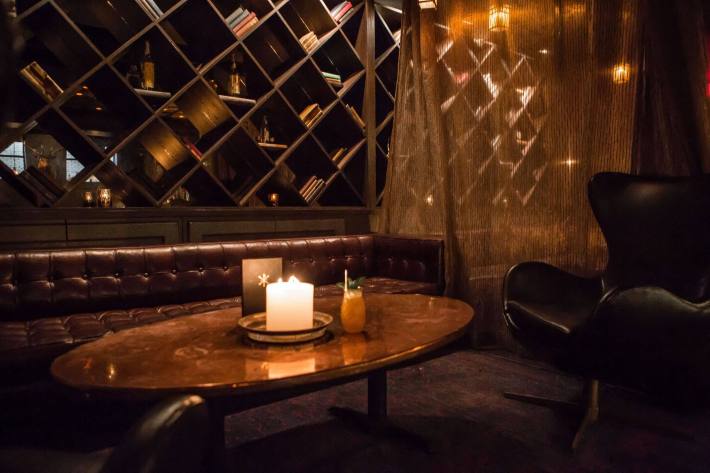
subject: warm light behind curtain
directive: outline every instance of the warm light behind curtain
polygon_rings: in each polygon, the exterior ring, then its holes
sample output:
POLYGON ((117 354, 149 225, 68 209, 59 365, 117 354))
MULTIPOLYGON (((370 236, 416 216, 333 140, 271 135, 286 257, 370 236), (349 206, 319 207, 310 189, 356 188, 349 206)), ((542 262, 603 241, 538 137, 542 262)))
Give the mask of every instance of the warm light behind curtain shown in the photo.
POLYGON ((505 271, 516 262, 540 259, 579 273, 597 271, 605 265, 606 249, 586 200, 586 183, 593 174, 602 170, 629 171, 631 164, 634 108, 639 61, 638 40, 640 33, 636 0, 510 0, 510 25, 505 31, 489 32, 489 0, 439 0, 438 10, 419 10, 416 0, 405 0, 395 123, 380 229, 388 232, 444 235, 447 252, 447 291, 470 302, 476 309, 475 332, 478 343, 503 342, 507 334, 501 315, 501 284, 505 271))

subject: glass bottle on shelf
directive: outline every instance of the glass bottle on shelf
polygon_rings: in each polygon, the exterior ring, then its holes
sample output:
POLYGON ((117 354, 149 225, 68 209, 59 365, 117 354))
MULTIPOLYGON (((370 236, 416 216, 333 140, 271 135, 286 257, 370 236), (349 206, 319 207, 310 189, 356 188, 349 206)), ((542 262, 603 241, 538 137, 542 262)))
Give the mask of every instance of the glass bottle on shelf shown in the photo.
POLYGON ((236 59, 236 55, 232 54, 231 60, 230 71, 228 81, 228 94, 232 96, 239 96, 243 93, 241 85, 242 78, 237 69, 236 59))
POLYGON ((127 80, 133 88, 142 88, 142 82, 141 75, 138 70, 138 68, 135 64, 130 66, 126 77, 127 80))
POLYGON ((150 50, 150 45, 149 41, 145 41, 145 46, 144 55, 141 64, 142 81, 141 85, 143 89, 147 90, 151 90, 155 89, 155 64, 152 58, 150 50))
POLYGON ((271 134, 269 127, 268 120, 266 115, 263 115, 258 140, 261 143, 274 143, 274 138, 271 134))

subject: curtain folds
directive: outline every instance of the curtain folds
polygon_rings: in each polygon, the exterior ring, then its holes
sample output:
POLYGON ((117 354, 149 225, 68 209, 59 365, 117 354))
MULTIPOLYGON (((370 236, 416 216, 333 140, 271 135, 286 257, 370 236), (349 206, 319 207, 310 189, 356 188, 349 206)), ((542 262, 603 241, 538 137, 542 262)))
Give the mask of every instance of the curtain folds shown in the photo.
POLYGON ((476 309, 474 333, 479 344, 507 342, 500 306, 501 282, 507 268, 520 261, 543 260, 581 274, 598 271, 605 265, 606 250, 586 200, 586 183, 594 173, 605 170, 630 171, 635 148, 633 139, 639 79, 642 6, 635 0, 506 0, 509 10, 507 23, 504 10, 492 10, 489 0, 441 0, 436 10, 419 10, 416 0, 405 0, 395 116, 387 181, 379 225, 381 232, 435 234, 445 237, 447 253, 447 292, 470 302, 476 309), (499 11, 497 28, 490 28, 491 15, 499 11))
POLYGON ((706 34, 702 0, 671 1, 667 0, 645 0, 643 18, 643 67, 637 119, 637 145, 632 167, 635 172, 641 174, 692 175, 710 172, 710 112, 706 95, 705 72, 707 68, 706 34))

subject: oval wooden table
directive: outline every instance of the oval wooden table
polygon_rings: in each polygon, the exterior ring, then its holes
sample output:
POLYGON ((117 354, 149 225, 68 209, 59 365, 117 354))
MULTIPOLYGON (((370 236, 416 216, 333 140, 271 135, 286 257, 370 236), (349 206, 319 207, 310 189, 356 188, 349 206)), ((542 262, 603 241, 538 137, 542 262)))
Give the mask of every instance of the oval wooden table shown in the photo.
POLYGON ((224 416, 237 411, 368 376, 368 412, 373 419, 386 417, 386 371, 436 354, 464 334, 473 317, 473 309, 464 302, 448 298, 417 295, 367 294, 367 322, 363 334, 344 334, 339 322, 340 297, 316 298, 315 310, 333 314, 335 319, 324 340, 303 345, 289 346, 270 346, 250 342, 236 323, 242 312, 237 308, 187 316, 118 332, 81 346, 57 358, 52 365, 51 373, 58 382, 92 396, 133 399, 159 399, 175 393, 199 394, 207 399, 215 422, 213 430, 215 444, 224 444, 224 416))

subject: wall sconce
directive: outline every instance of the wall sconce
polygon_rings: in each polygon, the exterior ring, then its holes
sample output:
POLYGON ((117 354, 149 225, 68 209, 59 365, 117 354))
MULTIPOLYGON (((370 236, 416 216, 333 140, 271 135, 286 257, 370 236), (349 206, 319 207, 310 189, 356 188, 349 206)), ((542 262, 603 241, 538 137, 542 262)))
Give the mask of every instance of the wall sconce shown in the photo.
POLYGON ((268 200, 271 206, 275 207, 279 206, 280 196, 278 193, 272 193, 268 194, 268 200))
POLYGON ((614 66, 613 71, 613 83, 618 84, 624 84, 628 82, 630 78, 630 65, 627 63, 622 63, 614 66))
POLYGON ((509 28, 510 22, 510 7, 507 3, 499 6, 493 5, 489 8, 489 31, 496 32, 505 31, 509 28))
POLYGON ((436 9, 437 7, 437 0, 419 0, 419 5, 420 9, 424 10, 425 9, 436 9))
POLYGON ((111 190, 108 188, 100 188, 97 192, 97 202, 99 207, 104 208, 110 208, 112 199, 111 190))

